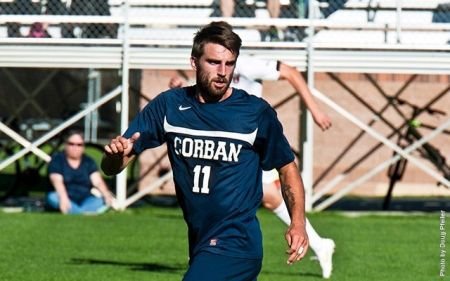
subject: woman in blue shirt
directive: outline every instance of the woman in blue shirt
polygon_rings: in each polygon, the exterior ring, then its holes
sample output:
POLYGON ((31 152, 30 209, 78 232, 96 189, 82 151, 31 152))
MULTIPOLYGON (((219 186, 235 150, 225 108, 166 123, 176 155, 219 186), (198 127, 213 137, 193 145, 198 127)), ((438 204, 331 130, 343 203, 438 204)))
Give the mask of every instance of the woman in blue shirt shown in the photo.
POLYGON ((84 141, 82 132, 78 131, 70 131, 65 140, 64 151, 58 152, 54 154, 48 168, 49 179, 55 191, 48 192, 46 200, 48 205, 52 208, 59 210, 65 214, 99 213, 105 210, 112 203, 112 196, 98 169, 96 164, 93 159, 84 154, 84 141), (95 187, 101 192, 102 197, 94 196, 90 190, 95 187))

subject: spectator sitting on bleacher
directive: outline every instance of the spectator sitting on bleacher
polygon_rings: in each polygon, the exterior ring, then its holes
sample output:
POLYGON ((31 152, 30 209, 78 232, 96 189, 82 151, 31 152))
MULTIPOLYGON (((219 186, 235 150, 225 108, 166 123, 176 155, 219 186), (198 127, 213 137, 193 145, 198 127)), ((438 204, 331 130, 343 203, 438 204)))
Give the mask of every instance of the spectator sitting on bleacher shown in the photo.
POLYGON ((6 24, 7 28, 7 36, 11 38, 18 38, 23 37, 23 36, 20 31, 21 24, 20 23, 10 22, 6 24))
MULTIPOLYGON (((71 10, 71 14, 81 15, 104 16, 109 16, 110 14, 108 0, 99 0, 95 1, 87 0, 77 0, 73 2, 71 10)), ((84 26, 82 30, 83 31, 82 36, 84 38, 112 38, 116 37, 116 25, 107 24, 99 23, 91 23, 84 26)))
POLYGON ((49 38, 52 36, 48 33, 47 26, 48 28, 48 24, 39 22, 34 22, 30 27, 29 34, 28 32, 28 37, 37 38, 49 38))
MULTIPOLYGON (((95 1, 87 0, 75 0, 62 2, 61 0, 48 0, 48 13, 54 15, 88 16, 109 16, 110 14, 109 5, 107 0, 99 0, 95 1)), ((85 24, 63 23, 61 33, 62 37, 67 38, 115 38, 117 34, 117 24, 89 23, 85 24)))
MULTIPOLYGON (((266 0, 265 3, 267 12, 270 18, 278 18, 282 17, 287 18, 298 18, 300 5, 302 8, 303 14, 307 13, 307 0, 266 0)), ((301 41, 304 36, 303 31, 299 32, 297 27, 289 27, 284 30, 279 29, 274 26, 272 26, 266 29, 260 29, 261 41, 301 41)), ((249 14, 248 9, 248 5, 242 0, 220 0, 220 12, 222 17, 252 17, 254 16, 259 17, 259 13, 255 12, 255 6, 249 14), (246 15, 239 11, 243 9, 243 7, 247 7, 246 11, 243 11, 248 13, 246 15)))
POLYGON ((329 16, 338 10, 344 7, 346 2, 349 0, 337 0, 329 1, 331 0, 328 0, 324 1, 320 1, 328 3, 325 7, 321 8, 320 11, 322 17, 325 18, 329 17, 329 16))
MULTIPOLYGON (((241 0, 220 0, 220 9, 222 17, 228 17, 239 16, 238 9, 236 9, 236 6, 240 6, 239 7, 247 5, 245 2, 243 5, 239 2, 241 0)), ((268 29, 260 29, 261 37, 261 41, 279 41, 278 31, 275 27, 271 27, 268 29)), ((266 6, 268 14, 269 14, 270 18, 278 18, 280 13, 280 0, 267 0, 266 6)), ((247 17, 251 17, 255 16, 255 12, 253 8, 251 15, 250 13, 247 17)))

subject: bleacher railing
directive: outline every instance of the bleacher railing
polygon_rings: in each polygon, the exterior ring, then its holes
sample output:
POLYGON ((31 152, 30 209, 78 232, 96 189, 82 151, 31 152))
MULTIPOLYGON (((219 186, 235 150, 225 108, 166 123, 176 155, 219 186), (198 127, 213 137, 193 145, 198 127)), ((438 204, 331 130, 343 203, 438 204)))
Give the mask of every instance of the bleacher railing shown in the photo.
MULTIPOLYGON (((193 1, 173 0, 169 1, 155 0, 100 0, 96 1, 82 0, 0 0, 0 22, 1 26, 0 37, 19 38, 27 37, 42 38, 117 38, 120 28, 126 17, 131 26, 150 28, 173 27, 184 22, 188 25, 196 27, 212 18, 223 17, 221 4, 228 1, 201 0, 193 1)), ((302 34, 296 34, 295 27, 313 26, 320 30, 359 30, 363 31, 380 30, 387 32, 396 31, 397 43, 401 43, 400 32, 405 31, 436 31, 445 32, 449 31, 450 15, 450 2, 446 0, 430 0, 426 1, 408 0, 340 0, 336 1, 280 0, 275 8, 267 5, 268 1, 254 0, 229 2, 236 2, 230 15, 239 23, 250 28, 260 27, 260 36, 256 41, 302 41, 302 34), (273 26, 279 29, 268 32, 261 32, 264 28, 273 26), (307 20, 309 11, 316 21, 312 22, 307 20)), ((161 31, 160 37, 171 36, 161 31)), ((147 34, 143 33, 141 37, 145 38, 147 34)))
MULTIPOLYGON (((366 1, 361 0, 335 1, 309 1, 301 0, 281 1, 275 17, 263 1, 237 1, 233 17, 221 18, 219 1, 208 0, 190 1, 173 0, 169 1, 145 0, 122 1, 118 0, 100 1, 72 0, 0 0, 0 66, 48 67, 119 68, 123 62, 124 42, 129 46, 129 68, 189 68, 188 56, 193 34, 199 27, 211 21, 224 19, 230 22, 243 39, 245 51, 264 57, 274 57, 286 60, 300 69, 305 70, 309 43, 313 49, 324 52, 324 60, 337 59, 341 51, 363 50, 362 61, 374 50, 416 52, 449 52, 450 8, 446 1, 439 0, 427 1, 396 1, 392 0, 366 1), (311 10, 311 18, 304 17, 311 10)), ((350 66, 348 70, 339 63, 324 65, 318 52, 318 68, 345 71, 357 71, 359 62, 352 66, 352 60, 348 61, 350 66)), ((403 66, 397 66, 391 56, 386 56, 387 68, 392 67, 392 71, 402 70, 403 66)), ((443 71, 438 64, 436 72, 443 71)))

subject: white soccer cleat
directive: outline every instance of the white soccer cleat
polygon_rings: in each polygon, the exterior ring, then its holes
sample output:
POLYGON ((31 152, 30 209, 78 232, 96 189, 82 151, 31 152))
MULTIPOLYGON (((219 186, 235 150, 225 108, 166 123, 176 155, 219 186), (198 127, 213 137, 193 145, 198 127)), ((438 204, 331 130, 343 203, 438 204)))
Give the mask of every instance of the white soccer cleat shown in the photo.
POLYGON ((330 278, 332 270, 332 259, 334 252, 335 248, 335 244, 333 240, 331 239, 323 239, 321 245, 320 250, 316 253, 321 267, 322 269, 322 277, 326 279, 330 278))

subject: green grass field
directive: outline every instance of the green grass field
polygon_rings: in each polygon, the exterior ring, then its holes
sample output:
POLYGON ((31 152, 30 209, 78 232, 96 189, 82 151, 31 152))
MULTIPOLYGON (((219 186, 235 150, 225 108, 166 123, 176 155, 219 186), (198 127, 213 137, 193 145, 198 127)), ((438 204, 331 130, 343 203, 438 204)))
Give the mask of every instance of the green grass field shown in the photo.
MULTIPOLYGON (((86 281, 141 280, 162 281, 181 280, 187 264, 186 229, 180 210, 176 208, 145 207, 128 210, 122 213, 111 212, 100 216, 65 216, 54 213, 28 213, 10 214, 0 213, 0 280, 60 281, 69 280, 86 281)), ((337 246, 334 258, 334 269, 331 280, 447 280, 450 272, 446 272, 446 278, 439 277, 440 265, 440 213, 431 213, 419 215, 373 215, 353 217, 335 212, 324 212, 309 215, 310 220, 321 235, 331 237, 336 241, 337 246)), ((312 259, 311 250, 303 261, 293 266, 286 266, 284 234, 285 226, 273 215, 262 208, 258 214, 263 228, 265 257, 262 271, 258 280, 267 281, 302 280, 322 280, 318 262, 312 259)))

